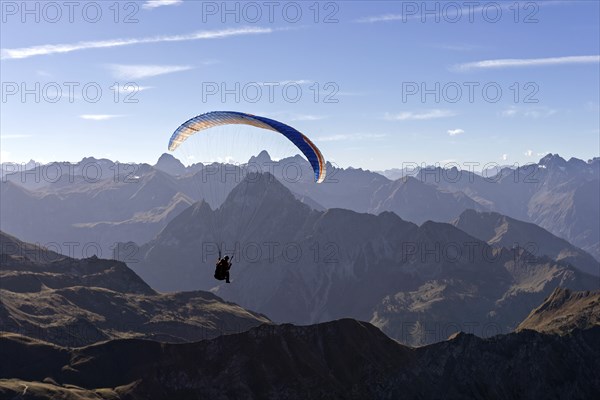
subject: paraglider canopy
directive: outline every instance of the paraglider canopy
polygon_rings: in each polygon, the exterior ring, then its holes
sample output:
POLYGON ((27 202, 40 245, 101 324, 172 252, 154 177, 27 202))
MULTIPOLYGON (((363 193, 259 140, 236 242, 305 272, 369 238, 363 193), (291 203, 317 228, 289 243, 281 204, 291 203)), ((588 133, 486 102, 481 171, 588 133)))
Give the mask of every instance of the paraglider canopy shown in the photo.
POLYGON ((281 122, 271 119, 241 112, 229 111, 214 111, 199 115, 190 119, 177 128, 170 139, 168 149, 173 152, 176 149, 189 137, 201 131, 218 126, 232 124, 239 124, 248 125, 277 132, 281 134, 291 141, 304 155, 310 163, 315 175, 315 180, 318 184, 324 181, 326 174, 326 166, 325 161, 320 151, 309 138, 297 130, 281 122))

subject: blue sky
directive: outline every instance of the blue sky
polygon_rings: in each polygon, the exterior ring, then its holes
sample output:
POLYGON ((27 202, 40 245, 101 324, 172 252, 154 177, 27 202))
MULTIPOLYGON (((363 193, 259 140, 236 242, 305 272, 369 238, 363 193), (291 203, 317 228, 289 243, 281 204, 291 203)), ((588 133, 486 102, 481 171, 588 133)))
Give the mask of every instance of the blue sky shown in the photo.
POLYGON ((400 167, 405 163, 468 162, 509 164, 534 162, 548 152, 585 159, 600 156, 600 7, 598 1, 530 2, 480 2, 472 8, 467 2, 429 2, 425 11, 422 2, 264 2, 238 3, 206 2, 173 0, 135 3, 79 2, 71 10, 60 1, 57 8, 30 1, 28 15, 20 2, 2 2, 1 61, 2 98, 1 139, 2 161, 76 161, 86 156, 105 157, 124 162, 153 162, 165 151, 169 137, 178 125, 192 116, 212 110, 238 110, 275 118, 294 126, 312 138, 327 159, 343 167, 351 166, 377 170, 400 167), (125 83, 134 83, 136 103, 125 102, 125 83), (239 94, 239 102, 231 93, 222 98, 222 87, 239 94))

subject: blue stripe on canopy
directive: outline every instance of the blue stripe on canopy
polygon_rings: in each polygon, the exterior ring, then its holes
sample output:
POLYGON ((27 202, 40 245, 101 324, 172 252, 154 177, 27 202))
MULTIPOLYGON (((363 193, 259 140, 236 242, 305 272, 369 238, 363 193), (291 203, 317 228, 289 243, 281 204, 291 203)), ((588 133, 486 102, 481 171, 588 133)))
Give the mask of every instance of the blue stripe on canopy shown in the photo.
POLYGON ((309 162, 315 174, 315 181, 319 183, 324 181, 326 173, 326 166, 325 161, 320 151, 307 137, 297 130, 281 122, 272 119, 234 111, 213 111, 192 118, 184 123, 175 130, 169 142, 169 150, 173 151, 190 136, 200 131, 218 126, 230 124, 240 124, 251 125, 260 128, 279 132, 287 138, 302 152, 309 162))

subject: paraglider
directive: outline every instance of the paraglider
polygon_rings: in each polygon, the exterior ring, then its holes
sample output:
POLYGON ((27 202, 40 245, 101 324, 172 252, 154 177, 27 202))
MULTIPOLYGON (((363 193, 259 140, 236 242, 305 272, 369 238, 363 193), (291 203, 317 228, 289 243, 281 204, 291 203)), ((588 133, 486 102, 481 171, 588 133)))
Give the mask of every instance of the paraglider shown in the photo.
POLYGON ((316 182, 321 183, 325 180, 326 174, 326 166, 325 161, 320 151, 309 138, 297 130, 281 122, 271 119, 241 112, 227 111, 214 111, 199 115, 190 119, 177 128, 170 139, 168 149, 173 152, 176 149, 189 137, 201 131, 218 126, 233 124, 241 124, 248 125, 277 132, 281 134, 291 141, 304 155, 309 162, 314 172, 316 182))
MULTIPOLYGON (((294 128, 276 120, 245 113, 232 111, 214 111, 198 115, 188 120, 179 126, 171 136, 168 146, 169 151, 174 151, 185 142, 188 138, 201 132, 215 127, 235 124, 240 125, 245 125, 272 131, 281 134, 291 142, 307 159, 314 173, 314 181, 321 184, 326 178, 326 166, 325 161, 320 151, 309 138, 294 128)), ((215 279, 230 283, 230 271, 232 264, 229 256, 221 257, 221 242, 218 237, 221 223, 214 224, 213 229, 219 254, 214 275, 215 279)), ((217 131, 218 137, 222 136, 217 131)), ((247 186, 249 181, 244 181, 247 186)), ((250 223, 245 223, 247 228, 250 223)), ((245 230, 239 229, 238 233, 245 230)), ((242 213, 245 207, 244 202, 242 213)))
POLYGON ((214 277, 218 280, 224 280, 228 283, 230 283, 230 275, 229 271, 232 265, 232 261, 229 261, 229 256, 225 255, 222 259, 220 253, 217 261, 216 266, 214 277))

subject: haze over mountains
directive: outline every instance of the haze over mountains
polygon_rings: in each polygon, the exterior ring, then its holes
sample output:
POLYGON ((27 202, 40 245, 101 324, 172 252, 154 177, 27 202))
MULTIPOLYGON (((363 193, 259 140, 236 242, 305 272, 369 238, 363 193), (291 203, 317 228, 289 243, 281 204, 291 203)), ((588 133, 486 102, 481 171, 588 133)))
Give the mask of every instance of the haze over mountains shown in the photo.
POLYGON ((510 248, 516 245, 523 247, 533 254, 546 255, 557 261, 562 261, 570 263, 582 271, 593 275, 600 276, 600 263, 588 253, 572 245, 565 240, 555 236, 544 229, 534 224, 521 221, 493 212, 477 212, 473 210, 465 210, 456 220, 452 221, 453 225, 467 233, 484 241, 492 246, 510 248))
POLYGON ((84 256, 95 254, 105 257, 110 255, 116 242, 146 243, 159 233, 174 217, 196 201, 204 199, 214 208, 220 205, 248 171, 269 172, 313 209, 343 208, 359 212, 379 213, 390 210, 405 220, 420 224, 428 220, 450 222, 467 209, 494 211, 522 221, 534 223, 600 259, 599 195, 600 159, 585 161, 574 159, 566 161, 557 155, 547 155, 537 164, 515 169, 504 168, 498 175, 485 178, 472 172, 438 168, 423 168, 412 171, 414 177, 392 181, 377 173, 354 168, 340 169, 328 163, 328 179, 322 184, 314 184, 313 175, 307 162, 299 156, 273 162, 265 151, 244 166, 194 165, 187 167, 170 155, 162 155, 156 165, 115 163, 109 160, 88 158, 78 163, 52 163, 22 172, 4 175, 0 188, 2 199, 0 228, 30 242, 61 244, 59 251, 66 253, 64 242, 94 243, 100 250, 90 247, 84 256))
MULTIPOLYGON (((185 168, 172 157, 162 156, 156 166, 143 165, 93 183, 84 175, 64 175, 54 183, 24 187, 15 174, 2 183, 2 226, 47 240, 47 249, 0 232, 0 359, 11 361, 0 365, 0 397, 15 398, 250 398, 437 398, 591 398, 599 391, 600 329, 598 315, 598 261, 589 253, 527 219, 522 220, 495 212, 486 190, 452 190, 441 183, 426 183, 418 176, 393 182, 371 171, 331 169, 335 183, 315 185, 310 174, 295 180, 282 171, 306 167, 298 158, 278 161, 270 172, 246 173, 233 165, 230 176, 203 164, 185 168), (218 242, 234 257, 232 284, 220 284, 212 278, 218 242), (116 261, 89 257, 96 248, 83 242, 97 240, 115 252, 116 261), (272 323, 291 322, 310 326, 276 325, 272 323)), ((595 195, 585 191, 595 182, 565 167, 566 174, 544 176, 546 184, 558 185, 560 213, 551 217, 552 207, 531 207, 536 212, 579 227, 568 232, 589 232, 581 219, 595 195)), ((500 192, 514 190, 531 204, 540 204, 541 193, 552 197, 553 190, 507 183, 500 192)), ((495 192, 502 204, 517 207, 518 202, 495 192)), ((104 159, 99 164, 102 171, 121 167, 104 159)), ((268 154, 262 152, 253 162, 269 162, 268 154)))
MULTIPOLYGON (((346 317, 370 321, 392 337, 411 345, 431 343, 456 331, 471 329, 475 334, 486 335, 510 331, 558 285, 582 291, 598 288, 598 279, 579 270, 571 263, 541 254, 533 255, 523 248, 493 246, 449 224, 428 222, 418 226, 387 211, 377 216, 339 209, 317 211, 302 203, 270 174, 261 174, 246 179, 232 191, 221 207, 214 211, 204 202, 196 203, 171 221, 156 238, 134 250, 141 262, 130 265, 145 281, 158 290, 186 290, 196 287, 208 289, 216 285, 212 276, 217 255, 216 242, 228 244, 224 252, 231 254, 235 243, 239 247, 234 253, 233 283, 220 285, 213 290, 224 298, 265 314, 275 321, 308 324, 346 317), (177 274, 170 269, 177 265, 177 274)), ((580 257, 593 269, 594 259, 579 250, 580 257)))

